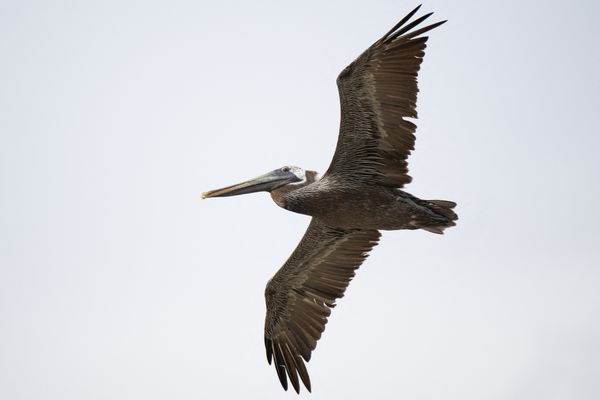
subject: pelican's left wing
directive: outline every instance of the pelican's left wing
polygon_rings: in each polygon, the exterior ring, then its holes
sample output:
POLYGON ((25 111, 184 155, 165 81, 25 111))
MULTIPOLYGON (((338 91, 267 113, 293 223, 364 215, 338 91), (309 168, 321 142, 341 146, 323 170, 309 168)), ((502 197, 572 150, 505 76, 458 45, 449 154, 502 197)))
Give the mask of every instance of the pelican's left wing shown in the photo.
POLYGON ((379 184, 390 187, 401 187, 411 181, 408 171, 407 158, 414 147, 416 126, 406 118, 416 118, 417 76, 423 59, 428 37, 423 35, 446 21, 442 21, 421 28, 415 29, 432 14, 430 13, 409 22, 420 6, 410 13, 341 72, 337 79, 341 110, 340 130, 336 150, 328 170, 322 178, 338 178, 379 184))
POLYGON ((331 308, 335 306, 335 300, 342 297, 346 288, 370 250, 377 244, 380 234, 377 230, 348 230, 332 228, 313 218, 303 238, 290 257, 268 283, 265 292, 267 311, 265 326, 265 341, 267 358, 270 364, 273 360, 282 386, 287 390, 287 376, 295 389, 299 393, 299 382, 298 375, 308 390, 311 390, 310 380, 304 362, 310 360, 311 353, 324 330, 331 308))

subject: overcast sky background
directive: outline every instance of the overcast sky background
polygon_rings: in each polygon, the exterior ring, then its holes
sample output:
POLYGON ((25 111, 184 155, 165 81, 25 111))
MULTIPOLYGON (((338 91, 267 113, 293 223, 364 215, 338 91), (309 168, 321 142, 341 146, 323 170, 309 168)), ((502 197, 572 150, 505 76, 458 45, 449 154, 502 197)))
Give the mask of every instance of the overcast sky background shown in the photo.
MULTIPOLYGON (((278 208, 266 194, 200 201, 200 192, 239 182, 287 164, 325 171, 337 140, 339 109, 335 78, 342 69, 418 3, 402 1, 205 2, 201 1, 3 1, 0 8, 0 399, 198 399, 221 398, 276 399, 298 397, 281 389, 273 367, 267 365, 263 343, 264 285, 298 243, 310 219, 278 208)), ((416 151, 410 159, 412 182, 406 190, 420 197, 456 200, 460 223, 442 236, 419 231, 386 232, 338 304, 308 367, 313 385, 312 399, 600 399, 600 163, 599 159, 600 55, 600 3, 593 1, 427 1, 422 10, 449 22, 432 32, 420 77, 419 114, 416 151)))

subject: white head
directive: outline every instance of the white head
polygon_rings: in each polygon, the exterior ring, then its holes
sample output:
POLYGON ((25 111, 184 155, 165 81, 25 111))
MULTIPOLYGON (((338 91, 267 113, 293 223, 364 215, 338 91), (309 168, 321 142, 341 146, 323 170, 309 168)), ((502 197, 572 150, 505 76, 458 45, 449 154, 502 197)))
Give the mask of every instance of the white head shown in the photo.
POLYGON ((296 166, 285 166, 280 168, 282 172, 287 172, 291 173, 297 177, 299 181, 288 183, 288 186, 293 187, 301 187, 313 182, 319 179, 316 171, 308 171, 296 166))

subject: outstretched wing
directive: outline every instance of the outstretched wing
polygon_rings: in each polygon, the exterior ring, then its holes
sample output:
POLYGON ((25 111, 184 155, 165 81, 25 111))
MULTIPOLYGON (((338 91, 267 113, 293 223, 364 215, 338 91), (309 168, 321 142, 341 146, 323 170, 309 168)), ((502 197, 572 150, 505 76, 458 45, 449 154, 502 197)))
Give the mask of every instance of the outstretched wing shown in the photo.
POLYGON ((356 179, 393 187, 401 187, 412 180, 408 173, 407 157, 414 148, 416 126, 405 117, 416 118, 417 77, 424 54, 427 38, 421 35, 445 22, 438 22, 419 29, 412 30, 432 14, 427 14, 409 23, 408 22, 420 6, 409 14, 340 73, 337 79, 341 108, 341 120, 339 136, 335 153, 329 169, 324 176, 356 179))
POLYGON ((287 374, 295 390, 299 392, 299 375, 307 390, 311 390, 310 380, 304 362, 308 362, 319 338, 324 330, 331 308, 335 306, 335 300, 342 297, 346 288, 370 250, 377 244, 380 234, 377 230, 345 230, 328 227, 314 217, 301 241, 290 257, 268 283, 265 292, 267 312, 265 324, 265 341, 267 358, 270 364, 273 360, 281 385, 287 390, 287 374))

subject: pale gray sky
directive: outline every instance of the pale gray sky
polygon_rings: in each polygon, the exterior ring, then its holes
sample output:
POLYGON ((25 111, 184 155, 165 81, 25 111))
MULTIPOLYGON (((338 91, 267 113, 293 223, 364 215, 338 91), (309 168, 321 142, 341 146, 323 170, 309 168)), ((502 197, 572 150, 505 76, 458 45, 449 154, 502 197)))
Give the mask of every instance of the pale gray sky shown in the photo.
MULTIPOLYGON (((335 79, 338 72, 417 4, 404 1, 203 2, 199 1, 0 1, 0 399, 120 399, 297 398, 283 392, 263 349, 264 285, 297 244, 309 219, 278 208, 266 194, 200 202, 199 193, 255 176, 285 164, 325 171, 337 139, 339 112, 335 79)), ((424 232, 387 232, 338 304, 308 367, 313 384, 312 399, 600 399, 600 177, 598 111, 600 104, 600 6, 595 1, 503 1, 428 1, 422 9, 450 22, 432 32, 421 74, 416 152, 410 159, 413 181, 406 190, 418 196, 458 201, 459 224, 442 237, 424 232)))

